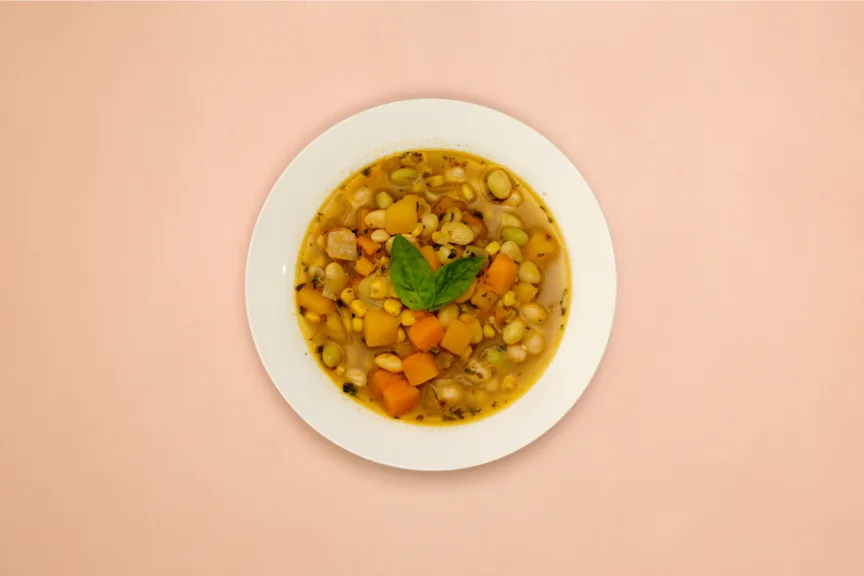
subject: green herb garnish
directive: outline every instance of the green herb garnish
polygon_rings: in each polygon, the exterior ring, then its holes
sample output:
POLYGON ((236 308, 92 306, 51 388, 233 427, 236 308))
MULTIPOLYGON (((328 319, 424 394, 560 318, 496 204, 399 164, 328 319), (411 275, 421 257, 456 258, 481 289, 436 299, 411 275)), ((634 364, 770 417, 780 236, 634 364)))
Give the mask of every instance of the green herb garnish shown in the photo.
POLYGON ((391 278, 395 291, 405 306, 413 310, 436 310, 448 304, 466 292, 483 265, 485 259, 480 257, 460 258, 448 263, 433 272, 421 252, 402 236, 398 234, 394 241, 391 253, 391 278))

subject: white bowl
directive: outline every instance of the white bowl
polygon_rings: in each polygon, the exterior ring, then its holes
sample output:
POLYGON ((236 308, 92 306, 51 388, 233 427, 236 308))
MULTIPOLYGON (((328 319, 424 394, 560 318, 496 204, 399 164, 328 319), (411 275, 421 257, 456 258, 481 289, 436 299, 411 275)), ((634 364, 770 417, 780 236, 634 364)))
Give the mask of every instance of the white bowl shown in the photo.
POLYGON ((251 239, 246 270, 246 305, 253 339, 266 370, 285 400, 311 427, 342 448, 374 462, 412 470, 454 470, 483 464, 511 454, 538 438, 563 417, 585 390, 601 359, 611 331, 616 297, 616 271, 611 239, 604 216, 589 187, 574 165, 549 141, 527 125, 497 111, 465 102, 427 99, 396 102, 364 111, 334 126, 312 142, 288 165, 264 204, 251 239), (567 243, 572 279, 569 321, 554 359, 532 388, 509 407, 478 422, 440 428, 418 426, 384 418, 347 397, 322 371, 311 356, 299 326, 295 308, 293 286, 296 262, 306 227, 324 199, 345 178, 374 160, 393 152, 424 148, 447 148, 475 153, 513 170, 543 197, 558 223, 567 243))

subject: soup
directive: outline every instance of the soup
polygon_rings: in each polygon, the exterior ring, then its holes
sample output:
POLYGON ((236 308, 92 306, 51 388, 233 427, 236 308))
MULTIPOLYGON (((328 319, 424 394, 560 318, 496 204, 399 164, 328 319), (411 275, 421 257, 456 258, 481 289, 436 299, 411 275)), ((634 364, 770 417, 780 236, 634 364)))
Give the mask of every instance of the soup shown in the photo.
POLYGON ((349 177, 328 197, 310 223, 296 269, 295 293, 301 327, 313 354, 324 371, 346 395, 385 416, 423 425, 465 423, 492 414, 513 402, 539 378, 558 347, 565 325, 568 305, 569 268, 566 251, 552 214, 527 184, 505 168, 476 156, 449 150, 416 150, 384 157, 349 177))

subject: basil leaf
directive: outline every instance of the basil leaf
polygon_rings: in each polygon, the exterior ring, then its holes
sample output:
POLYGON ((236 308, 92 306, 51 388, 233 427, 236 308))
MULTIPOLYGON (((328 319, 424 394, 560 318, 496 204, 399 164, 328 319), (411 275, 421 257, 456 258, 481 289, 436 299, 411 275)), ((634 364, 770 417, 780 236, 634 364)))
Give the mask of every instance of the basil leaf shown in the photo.
POLYGON ((458 259, 441 267, 433 273, 427 261, 420 251, 401 235, 397 235, 394 240, 391 252, 390 277, 397 294, 404 305, 413 310, 436 310, 450 303, 466 292, 482 267, 485 258, 475 257, 458 259))
POLYGON ((430 266, 420 251, 401 235, 397 235, 394 240, 391 252, 390 277, 396 292, 403 304, 414 311, 427 310, 434 299, 435 284, 430 266))
POLYGON ((429 310, 436 310, 450 303, 466 292, 482 267, 485 259, 481 257, 470 257, 457 259, 436 270, 433 276, 434 284, 434 295, 429 305, 429 310))

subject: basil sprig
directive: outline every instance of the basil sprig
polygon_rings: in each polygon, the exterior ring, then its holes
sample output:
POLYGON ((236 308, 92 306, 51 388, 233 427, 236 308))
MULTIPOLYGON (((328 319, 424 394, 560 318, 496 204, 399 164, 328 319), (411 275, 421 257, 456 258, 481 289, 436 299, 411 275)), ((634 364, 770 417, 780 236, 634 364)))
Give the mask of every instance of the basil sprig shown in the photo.
POLYGON ((392 283, 397 294, 405 306, 413 310, 436 310, 448 304, 466 292, 483 265, 484 259, 480 257, 460 258, 441 267, 433 273, 427 261, 420 251, 401 235, 396 235, 392 246, 390 267, 392 283))

